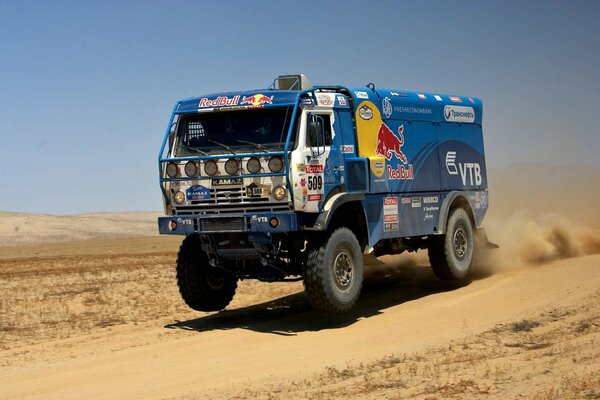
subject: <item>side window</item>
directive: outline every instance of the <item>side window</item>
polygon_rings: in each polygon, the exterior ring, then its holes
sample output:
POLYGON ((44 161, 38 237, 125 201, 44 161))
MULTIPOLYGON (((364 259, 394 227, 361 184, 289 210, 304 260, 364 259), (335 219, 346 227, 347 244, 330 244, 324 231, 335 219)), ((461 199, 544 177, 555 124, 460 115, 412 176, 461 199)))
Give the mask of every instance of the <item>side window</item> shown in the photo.
MULTIPOLYGON (((318 144, 316 133, 317 132, 321 132, 321 126, 323 127, 325 136, 325 146, 332 146, 332 132, 330 114, 313 114, 318 116, 317 121, 317 128, 316 132, 314 131, 308 130, 306 140, 306 145, 309 147, 316 147, 318 144)), ((320 144, 321 146, 324 144, 320 144)))

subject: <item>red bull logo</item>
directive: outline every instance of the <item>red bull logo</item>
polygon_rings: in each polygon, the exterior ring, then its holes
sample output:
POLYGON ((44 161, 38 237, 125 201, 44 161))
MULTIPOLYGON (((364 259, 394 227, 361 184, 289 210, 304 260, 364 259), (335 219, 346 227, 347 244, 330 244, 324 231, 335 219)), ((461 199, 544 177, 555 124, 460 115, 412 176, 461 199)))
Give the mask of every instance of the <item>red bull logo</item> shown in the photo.
POLYGON ((261 107, 265 105, 263 104, 272 104, 273 98, 273 96, 266 96, 262 94, 256 94, 252 96, 244 96, 241 103, 239 104, 243 105, 247 104, 252 106, 255 107, 261 107))
POLYGON ((404 144, 404 126, 400 124, 397 137, 394 133, 385 123, 382 123, 378 133, 378 141, 376 150, 376 154, 383 156, 389 161, 392 160, 392 156, 394 156, 403 163, 402 164, 398 163, 395 168, 391 165, 387 165, 386 168, 387 176, 388 180, 414 180, 413 164, 408 164, 408 159, 401 149, 404 144))
POLYGON ((407 158, 401 150, 404 143, 403 133, 404 129, 402 124, 398 129, 398 136, 395 135, 385 123, 382 123, 378 133, 378 141, 376 150, 376 154, 384 156, 388 161, 391 160, 393 154, 405 164, 407 164, 407 158))

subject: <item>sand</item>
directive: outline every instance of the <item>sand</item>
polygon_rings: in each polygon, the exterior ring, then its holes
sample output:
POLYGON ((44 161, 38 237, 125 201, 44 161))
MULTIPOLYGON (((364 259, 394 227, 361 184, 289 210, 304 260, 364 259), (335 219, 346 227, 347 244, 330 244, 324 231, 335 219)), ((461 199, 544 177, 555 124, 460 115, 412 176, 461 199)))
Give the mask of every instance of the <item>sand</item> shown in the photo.
MULTIPOLYGON (((600 251, 598 214, 588 201, 598 188, 562 175, 559 182, 572 184, 580 200, 578 207, 562 207, 564 202, 547 198, 551 181, 537 191, 530 190, 523 201, 513 194, 529 176, 521 171, 517 174, 505 170, 490 176, 493 208, 486 223, 489 238, 502 247, 483 258, 467 282, 441 283, 431 273, 425 253, 381 258, 384 264, 368 269, 364 290, 356 308, 349 313, 331 317, 312 310, 303 295, 301 283, 277 283, 241 282, 231 307, 221 313, 199 313, 187 309, 179 297, 174 280, 173 263, 181 237, 156 237, 150 228, 151 216, 140 215, 55 217, 0 214, 0 221, 11 221, 0 232, 11 247, 0 247, 0 399, 142 398, 146 399, 281 398, 335 399, 340 398, 415 399, 596 398, 600 395, 600 251), (18 225, 21 233, 36 222, 38 238, 26 240, 6 227, 18 225), (76 217, 88 220, 90 232, 71 232, 67 227, 76 217), (141 226, 148 226, 146 237, 129 237, 141 226), (95 223, 106 229, 99 237, 91 225, 95 223)), ((597 180, 597 170, 582 168, 573 173, 597 180)), ((527 168, 534 178, 543 179, 539 169, 527 168)))

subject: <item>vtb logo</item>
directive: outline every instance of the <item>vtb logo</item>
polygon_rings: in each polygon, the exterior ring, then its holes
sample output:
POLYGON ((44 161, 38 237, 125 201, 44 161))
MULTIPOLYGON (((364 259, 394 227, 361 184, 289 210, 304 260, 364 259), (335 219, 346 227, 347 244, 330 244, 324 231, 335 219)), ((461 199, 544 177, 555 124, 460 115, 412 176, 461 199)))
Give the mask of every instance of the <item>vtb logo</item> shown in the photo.
POLYGON ((393 154, 405 164, 408 164, 407 158, 401 149, 404 143, 403 133, 404 129, 402 124, 398 129, 398 136, 396 136, 388 126, 383 122, 378 133, 378 141, 376 150, 376 154, 384 156, 388 161, 391 160, 393 154))
POLYGON ((467 186, 467 180, 469 185, 481 185, 482 183, 481 167, 479 163, 458 163, 458 169, 456 163, 456 151, 448 151, 446 154, 445 161, 446 167, 449 175, 458 175, 460 171, 461 179, 463 186, 467 186))

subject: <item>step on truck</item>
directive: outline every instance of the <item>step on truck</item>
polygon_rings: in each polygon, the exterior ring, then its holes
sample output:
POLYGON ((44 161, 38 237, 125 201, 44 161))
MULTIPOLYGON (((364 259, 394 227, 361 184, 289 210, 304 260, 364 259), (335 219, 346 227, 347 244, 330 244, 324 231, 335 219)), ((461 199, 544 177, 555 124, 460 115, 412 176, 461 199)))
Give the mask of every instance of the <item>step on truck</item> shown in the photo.
POLYGON ((302 280, 308 300, 317 309, 333 313, 347 311, 356 304, 362 286, 365 261, 382 255, 427 249, 434 274, 443 280, 463 280, 471 267, 483 217, 489 205, 482 131, 482 101, 473 97, 380 89, 369 83, 366 87, 312 86, 304 75, 281 75, 266 89, 212 94, 178 101, 174 107, 159 154, 160 183, 166 216, 158 218, 159 233, 184 236, 176 261, 177 282, 182 297, 189 307, 201 311, 223 310, 233 298, 239 279, 254 279, 267 282, 302 280))

